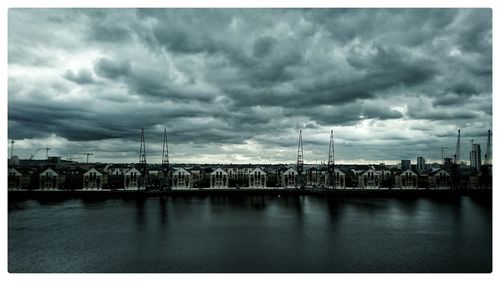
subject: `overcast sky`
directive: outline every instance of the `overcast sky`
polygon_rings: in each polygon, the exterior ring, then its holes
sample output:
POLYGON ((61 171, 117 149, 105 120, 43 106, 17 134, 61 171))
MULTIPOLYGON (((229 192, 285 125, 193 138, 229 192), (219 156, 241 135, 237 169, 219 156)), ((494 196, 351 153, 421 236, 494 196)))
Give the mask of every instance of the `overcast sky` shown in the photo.
MULTIPOLYGON (((138 162, 140 131, 144 127, 148 163, 160 162, 163 127, 168 129, 171 162, 226 163, 288 163, 296 160, 299 129, 303 131, 305 163, 327 161, 330 130, 334 130, 336 157, 338 163, 392 162, 424 156, 429 159, 441 159, 440 146, 448 146, 447 157, 454 154, 457 130, 462 129, 462 160, 468 160, 471 138, 485 149, 487 132, 492 122, 492 15, 490 9, 284 9, 139 9, 10 9, 8 33, 8 122, 9 138, 15 139, 14 153, 25 159, 39 147, 51 146, 49 155, 76 158, 78 152, 93 152, 95 161, 138 162)), ((46 156, 40 151, 35 160, 46 156)))

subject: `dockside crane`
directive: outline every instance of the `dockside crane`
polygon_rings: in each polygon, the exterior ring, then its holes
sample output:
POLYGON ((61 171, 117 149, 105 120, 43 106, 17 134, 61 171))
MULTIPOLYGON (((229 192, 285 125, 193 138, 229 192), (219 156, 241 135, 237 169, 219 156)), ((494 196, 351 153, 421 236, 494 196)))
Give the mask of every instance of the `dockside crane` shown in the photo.
POLYGON ((331 130, 330 139, 329 151, 328 166, 328 186, 335 188, 335 164, 334 151, 334 147, 333 130, 331 130))
POLYGON ((303 173, 304 167, 303 148, 302 137, 302 130, 300 130, 299 133, 298 156, 297 154, 297 169, 298 187, 301 189, 305 188, 304 187, 304 177, 303 173))
POLYGON ((166 128, 165 127, 164 132, 163 144, 162 155, 161 172, 160 187, 162 189, 169 189, 170 187, 170 171, 169 158, 168 141, 166 128))
POLYGON ((456 148, 456 151, 454 157, 454 164, 460 164, 460 143, 461 131, 459 128, 458 132, 456 148))
POLYGON ((139 163, 138 167, 141 174, 140 177, 139 183, 139 187, 141 187, 146 188, 148 184, 148 175, 146 157, 146 150, 145 145, 144 130, 145 129, 141 128, 141 135, 140 154, 139 163))

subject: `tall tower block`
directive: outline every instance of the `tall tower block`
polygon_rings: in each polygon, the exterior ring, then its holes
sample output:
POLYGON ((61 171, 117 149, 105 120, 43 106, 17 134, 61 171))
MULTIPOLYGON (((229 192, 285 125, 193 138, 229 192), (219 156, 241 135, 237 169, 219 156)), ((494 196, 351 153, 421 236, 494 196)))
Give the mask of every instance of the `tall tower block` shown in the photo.
POLYGON ((488 134, 486 150, 485 159, 485 163, 486 165, 490 165, 492 164, 491 161, 491 130, 488 130, 488 134))

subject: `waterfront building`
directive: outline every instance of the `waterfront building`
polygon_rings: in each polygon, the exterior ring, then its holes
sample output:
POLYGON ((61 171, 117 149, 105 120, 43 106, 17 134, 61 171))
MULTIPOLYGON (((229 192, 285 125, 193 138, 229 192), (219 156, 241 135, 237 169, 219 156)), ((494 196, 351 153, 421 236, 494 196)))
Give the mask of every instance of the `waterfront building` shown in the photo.
POLYGON ((294 168, 290 168, 285 171, 286 172, 281 173, 281 186, 285 188, 297 188, 297 172, 294 168))
POLYGON ((318 187, 322 187, 325 183, 325 173, 321 172, 317 167, 312 167, 308 169, 307 169, 305 173, 306 173, 306 186, 315 188, 318 187))
MULTIPOLYGON (((344 189, 345 187, 345 180, 346 174, 342 171, 339 169, 335 168, 334 170, 335 188, 338 189, 344 189)), ((325 178, 326 180, 326 175, 325 178)))
POLYGON ((234 165, 231 165, 227 167, 226 168, 225 170, 228 174, 229 179, 235 180, 238 179, 238 167, 234 165))
POLYGON ((203 179, 203 175, 204 173, 203 169, 199 166, 194 166, 191 168, 187 170, 191 173, 193 181, 193 184, 198 182, 199 181, 203 179))
POLYGON ((360 188, 369 189, 376 189, 380 188, 380 183, 379 174, 373 167, 358 175, 358 185, 360 188))
POLYGON ((92 168, 84 173, 83 174, 83 190, 100 190, 104 189, 102 188, 107 185, 107 176, 104 172, 100 172, 100 171, 94 168, 92 168))
POLYGON ((450 173, 443 169, 436 169, 432 171, 431 171, 428 177, 429 185, 429 187, 434 188, 450 188, 451 183, 450 178, 450 173))
POLYGON ((8 190, 18 190, 22 188, 21 181, 22 177, 22 173, 17 170, 18 169, 13 168, 9 168, 8 171, 8 190))
POLYGON ((417 173, 411 170, 412 169, 408 169, 400 173, 395 176, 395 186, 396 188, 407 189, 413 189, 417 188, 417 173))
POLYGON ((129 165, 119 164, 113 164, 105 167, 103 170, 105 172, 109 175, 118 175, 122 176, 130 169, 129 165))
POLYGON ((267 175, 263 170, 257 167, 250 172, 248 178, 249 176, 249 188, 264 188, 266 187, 267 175))
POLYGON ((210 187, 213 188, 228 188, 229 175, 228 172, 227 172, 220 168, 215 169, 210 175, 210 187))
POLYGON ((59 188, 62 189, 72 190, 77 189, 82 189, 83 187, 83 174, 84 174, 86 170, 79 167, 64 167, 66 168, 61 168, 57 170, 57 174, 58 173, 60 177, 64 175, 64 183, 63 181, 59 188))
POLYGON ((39 189, 44 190, 57 190, 64 181, 64 176, 61 175, 52 169, 51 168, 47 168, 39 174, 39 189))
POLYGON ((185 169, 183 168, 174 168, 175 170, 172 174, 172 189, 188 189, 193 187, 193 177, 191 173, 185 169))
POLYGON ((125 172, 124 177, 124 189, 127 190, 143 190, 146 188, 143 186, 139 186, 141 173, 138 169, 134 168, 132 168, 125 172))

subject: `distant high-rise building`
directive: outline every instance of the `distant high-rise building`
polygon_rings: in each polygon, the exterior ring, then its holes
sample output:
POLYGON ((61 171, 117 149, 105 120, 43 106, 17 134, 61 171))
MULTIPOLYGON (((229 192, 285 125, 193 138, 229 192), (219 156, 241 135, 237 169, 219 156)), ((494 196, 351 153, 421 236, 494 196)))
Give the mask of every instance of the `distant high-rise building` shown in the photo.
POLYGON ((472 144, 472 150, 470 153, 470 166, 478 171, 480 171, 481 165, 481 152, 480 145, 478 144, 472 144))
POLYGON ((451 171, 453 166, 453 158, 447 157, 444 158, 443 168, 447 171, 451 171))
POLYGON ((423 157, 417 157, 417 164, 416 168, 418 173, 422 173, 426 171, 427 170, 426 167, 425 158, 423 157))
POLYGON ((403 170, 403 171, 411 168, 411 160, 401 160, 401 170, 403 170))

